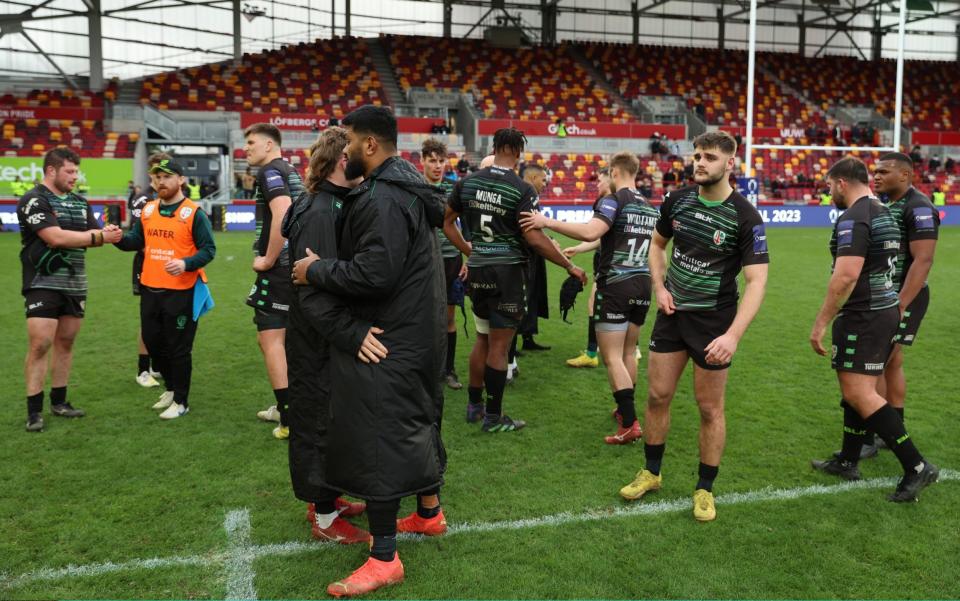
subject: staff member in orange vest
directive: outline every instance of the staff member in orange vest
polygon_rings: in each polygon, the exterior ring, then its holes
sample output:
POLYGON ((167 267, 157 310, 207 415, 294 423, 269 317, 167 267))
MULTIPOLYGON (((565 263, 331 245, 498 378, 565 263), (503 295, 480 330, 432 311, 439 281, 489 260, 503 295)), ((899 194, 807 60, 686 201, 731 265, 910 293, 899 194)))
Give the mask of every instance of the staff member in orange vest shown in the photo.
POLYGON ((143 339, 169 389, 152 408, 165 410, 159 415, 163 419, 174 419, 189 412, 188 398, 192 371, 192 347, 197 328, 195 294, 209 296, 205 286, 198 286, 198 280, 205 282, 206 278, 202 268, 214 258, 216 249, 209 219, 196 203, 184 196, 182 189, 185 180, 182 167, 171 159, 165 159, 152 167, 149 174, 154 175, 158 199, 149 202, 143 207, 140 219, 116 246, 125 251, 144 250, 145 257, 141 277, 141 327, 143 339))

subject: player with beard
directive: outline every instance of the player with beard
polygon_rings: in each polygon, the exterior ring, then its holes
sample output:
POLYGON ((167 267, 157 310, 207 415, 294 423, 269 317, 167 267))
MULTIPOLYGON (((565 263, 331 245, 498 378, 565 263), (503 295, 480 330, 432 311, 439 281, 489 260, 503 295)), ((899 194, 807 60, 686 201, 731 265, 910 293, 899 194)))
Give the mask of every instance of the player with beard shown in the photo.
POLYGON ((293 291, 289 276, 290 268, 287 244, 280 231, 283 218, 293 199, 303 191, 302 179, 294 167, 281 157, 281 135, 279 129, 267 122, 251 125, 245 132, 245 148, 248 164, 258 167, 254 197, 256 201, 256 237, 254 243, 255 256, 252 268, 257 274, 246 303, 253 308, 259 346, 262 352, 276 404, 257 414, 260 419, 280 422, 273 432, 275 438, 286 439, 289 434, 285 419, 288 396, 287 368, 284 341, 290 301, 293 291))
MULTIPOLYGON (((160 373, 151 370, 150 357, 143 342, 142 333, 138 329, 138 365, 136 382, 145 388, 156 387, 160 385, 155 378, 160 373)), ((151 185, 145 193, 130 199, 127 206, 131 216, 131 225, 140 219, 142 210, 146 203, 156 198, 156 175, 149 174, 151 185)), ((140 296, 140 278, 143 266, 144 256, 142 251, 137 251, 134 257, 132 267, 132 287, 134 296, 140 296)), ((148 171, 162 160, 169 160, 173 157, 163 152, 154 152, 148 159, 148 171)))
POLYGON ((726 132, 708 132, 694 139, 695 185, 676 190, 665 195, 650 250, 649 262, 658 310, 649 345, 648 396, 645 418, 645 467, 619 494, 630 501, 661 487, 661 465, 670 422, 670 404, 686 365, 692 358, 694 365, 694 394, 700 415, 698 482, 695 487, 693 515, 697 521, 712 521, 716 516, 712 487, 719 470, 726 434, 724 407, 728 370, 739 343, 763 302, 769 261, 764 223, 758 211, 728 183, 734 166, 737 144, 726 132), (746 284, 738 306, 737 278, 742 270, 746 284), (668 262, 666 249, 669 239, 674 241, 668 262))
POLYGON ((67 387, 72 363, 73 345, 83 322, 88 284, 85 266, 85 248, 118 241, 122 232, 115 226, 100 227, 86 199, 73 192, 79 173, 80 156, 67 148, 56 148, 46 153, 43 162, 43 181, 25 194, 18 202, 17 212, 21 235, 22 294, 25 298, 28 348, 24 369, 27 399, 27 432, 41 432, 44 427, 42 415, 43 387, 47 372, 47 354, 53 349, 50 371, 51 377, 51 411, 55 416, 75 418, 85 416, 84 411, 73 407, 67 400, 67 387))
POLYGON ((185 181, 182 166, 170 159, 164 159, 150 169, 155 177, 158 199, 147 203, 141 213, 141 217, 115 246, 124 251, 143 250, 145 258, 141 276, 140 315, 143 338, 150 356, 155 360, 169 389, 152 408, 163 410, 159 417, 166 420, 176 419, 190 412, 189 397, 192 375, 192 351, 199 315, 198 307, 202 299, 196 296, 206 289, 198 283, 207 281, 202 268, 214 259, 216 248, 209 219, 196 203, 184 197, 182 187, 185 181))
POLYGON ((617 409, 615 415, 620 427, 613 435, 605 437, 605 442, 614 446, 637 441, 643 435, 635 413, 634 396, 637 364, 635 358, 637 339, 650 305, 651 285, 647 258, 650 242, 659 213, 634 187, 639 164, 636 155, 625 151, 614 155, 610 161, 610 171, 616 192, 601 199, 591 220, 586 223, 568 223, 548 218, 538 213, 524 213, 520 223, 525 228, 546 228, 585 242, 600 240, 600 245, 595 312, 591 317, 595 324, 600 350, 607 368, 608 379, 617 409))
MULTIPOLYGON (((461 253, 440 230, 437 231, 441 255, 444 264, 445 282, 447 293, 447 351, 444 377, 447 386, 455 391, 463 388, 455 369, 455 360, 457 340, 456 307, 463 304, 463 282, 467 276, 467 268, 463 262, 461 253)), ((449 197, 453 184, 442 176, 447 162, 447 147, 436 138, 429 138, 422 143, 420 159, 424 177, 429 184, 440 187, 445 197, 449 197)))
MULTIPOLYGON (((355 324, 343 345, 332 339, 330 351, 331 385, 326 471, 323 486, 366 500, 369 529, 373 539, 368 560, 352 574, 329 585, 326 592, 337 597, 362 594, 403 581, 404 568, 397 553, 399 499, 416 494, 420 498, 437 496, 446 462, 439 426, 443 408, 443 361, 445 350, 445 294, 441 260, 434 230, 443 222, 444 199, 439 189, 428 184, 412 165, 397 156, 397 122, 390 109, 367 105, 352 111, 341 123, 348 133, 346 179, 364 176, 364 181, 346 196, 339 231, 337 257, 308 256, 294 265, 294 277, 306 270, 309 283, 349 305, 355 324), (370 345, 377 349, 368 355, 363 350, 370 345)), ((447 527, 439 505, 428 509, 418 504, 418 515, 447 527)))
POLYGON ((901 464, 905 473, 888 499, 895 502, 914 501, 922 489, 938 479, 939 469, 924 459, 907 433, 899 414, 876 390, 896 338, 902 318, 896 283, 896 274, 901 232, 890 210, 870 193, 867 167, 858 159, 849 156, 834 164, 827 174, 831 197, 842 214, 837 218, 830 244, 834 267, 826 295, 810 334, 810 343, 816 353, 826 356, 829 352, 822 346, 822 338, 832 321, 832 367, 836 372, 842 396, 843 418, 843 446, 840 456, 812 463, 814 468, 852 481, 861 478, 857 464, 866 430, 873 431, 887 444, 901 464))
POLYGON ((493 164, 457 182, 449 200, 444 221, 444 233, 468 258, 470 294, 478 335, 470 358, 469 395, 466 420, 472 423, 483 419, 482 431, 493 433, 515 431, 524 427, 526 422, 512 419, 501 411, 507 376, 508 350, 526 310, 525 277, 528 248, 561 266, 585 284, 586 278, 584 271, 569 261, 540 230, 532 229, 523 233, 519 223, 520 213, 537 209, 537 193, 530 184, 521 180, 514 170, 524 150, 526 139, 522 132, 510 127, 495 131, 493 142, 494 152, 493 164), (462 214, 464 227, 473 236, 468 244, 455 224, 462 214), (487 391, 487 405, 483 403, 483 390, 487 391))

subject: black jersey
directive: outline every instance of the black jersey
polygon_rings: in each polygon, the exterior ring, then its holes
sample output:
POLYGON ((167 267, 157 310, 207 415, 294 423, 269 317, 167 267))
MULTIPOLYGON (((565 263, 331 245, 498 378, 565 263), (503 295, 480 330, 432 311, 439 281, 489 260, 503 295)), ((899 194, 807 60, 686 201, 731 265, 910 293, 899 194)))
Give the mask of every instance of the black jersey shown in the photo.
POLYGON ((648 259, 649 247, 659 213, 636 189, 623 188, 615 194, 604 197, 595 204, 594 217, 603 221, 611 228, 601 237, 599 250, 600 258, 596 277, 598 286, 602 286, 628 280, 634 277, 641 276, 650 277, 648 259))
POLYGON ((673 247, 666 276, 666 288, 672 294, 677 310, 718 310, 737 303, 738 299, 737 277, 743 266, 769 263, 769 257, 764 223, 756 208, 735 190, 723 201, 712 202, 699 198, 699 186, 691 186, 669 192, 662 203, 656 229, 662 236, 673 239, 673 247))
POLYGON ((937 240, 940 221, 939 212, 929 199, 915 188, 911 187, 906 194, 900 199, 886 204, 897 224, 900 231, 900 246, 896 262, 895 280, 898 291, 902 289, 905 278, 913 262, 913 257, 910 251, 910 242, 917 240, 937 240))
POLYGON ((878 199, 864 196, 838 217, 829 243, 834 266, 837 257, 850 256, 864 257, 864 264, 854 289, 841 310, 860 311, 882 310, 899 304, 895 277, 897 256, 900 248, 900 231, 892 214, 878 199))
POLYGON ((127 207, 131 215, 131 223, 140 219, 142 210, 147 203, 157 198, 157 194, 154 190, 150 189, 148 193, 137 196, 128 200, 127 207))
POLYGON ((520 213, 534 211, 538 206, 538 196, 532 185, 522 180, 514 171, 497 166, 493 166, 480 170, 457 182, 449 198, 449 206, 461 216, 463 228, 471 233, 472 249, 467 266, 502 265, 523 263, 527 262, 527 252, 519 223, 520 213))
MULTIPOLYGON (((254 196, 256 203, 256 234, 253 248, 258 256, 265 256, 269 243, 273 215, 269 204, 273 199, 283 196, 287 196, 292 200, 297 198, 304 189, 303 181, 295 168, 283 159, 278 158, 273 160, 261 167, 257 173, 254 196)), ((283 265, 287 263, 287 250, 286 244, 276 264, 283 265)))
POLYGON ((87 295, 87 278, 85 268, 85 248, 50 248, 38 234, 39 230, 56 226, 69 231, 84 231, 100 228, 99 224, 85 198, 72 192, 62 196, 57 195, 42 184, 38 184, 19 200, 17 209, 22 245, 20 256, 22 267, 22 292, 32 289, 46 289, 59 291, 66 295, 83 296, 87 295))
MULTIPOLYGON (((446 236, 443 232, 442 228, 438 228, 438 238, 440 246, 440 251, 441 255, 444 259, 449 258, 458 258, 461 254, 459 250, 446 236)), ((442 189, 446 199, 450 198, 454 185, 449 179, 444 178, 436 185, 442 189)))

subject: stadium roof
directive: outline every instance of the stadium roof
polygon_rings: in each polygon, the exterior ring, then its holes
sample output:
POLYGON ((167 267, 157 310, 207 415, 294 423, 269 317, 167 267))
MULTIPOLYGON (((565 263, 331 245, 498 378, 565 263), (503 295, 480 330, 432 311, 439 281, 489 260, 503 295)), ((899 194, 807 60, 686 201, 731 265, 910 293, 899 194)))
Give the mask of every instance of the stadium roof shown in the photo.
MULTIPOLYGON (((132 78, 155 72, 229 59, 242 52, 256 52, 286 44, 340 35, 372 36, 382 33, 478 37, 484 29, 498 24, 520 26, 533 42, 584 39, 716 47, 718 38, 725 37, 727 47, 744 47, 749 4, 746 0, 393 0, 187 0, 0 0, 0 73, 12 76, 47 74, 65 77, 90 76, 90 87, 98 87, 98 56, 102 61, 102 77, 132 78)), ((893 56, 898 6, 891 0, 759 0, 758 49, 773 50, 852 54, 867 58, 880 31, 881 56, 893 56)), ((908 0, 907 57, 957 60, 960 0, 908 0)))

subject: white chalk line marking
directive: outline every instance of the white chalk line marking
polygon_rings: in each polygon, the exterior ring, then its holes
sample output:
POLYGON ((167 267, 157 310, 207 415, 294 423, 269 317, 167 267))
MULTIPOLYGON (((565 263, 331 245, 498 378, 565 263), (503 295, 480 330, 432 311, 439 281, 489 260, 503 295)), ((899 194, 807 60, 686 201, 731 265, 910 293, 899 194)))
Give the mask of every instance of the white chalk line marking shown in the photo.
MULTIPOLYGON (((691 507, 690 498, 681 498, 652 502, 643 502, 576 513, 568 512, 534 518, 493 522, 452 524, 445 536, 522 529, 580 523, 616 518, 656 515, 689 511, 691 507)), ((213 566, 226 564, 232 557, 231 550, 199 555, 130 560, 122 563, 106 562, 56 568, 44 568, 12 577, 0 573, 0 589, 14 588, 38 581, 48 581, 77 577, 92 577, 129 570, 154 569, 182 566, 213 566)), ((833 485, 814 485, 789 489, 764 489, 739 493, 726 493, 715 498, 717 505, 723 507, 753 503, 779 501, 838 494, 852 491, 891 487, 896 484, 897 478, 877 478, 852 482, 844 482, 833 485)), ((337 545, 330 543, 292 541, 284 543, 246 546, 244 557, 251 560, 265 557, 286 556, 309 552, 335 549, 337 545)), ((939 482, 960 481, 960 471, 941 469, 939 482)), ((425 540, 420 536, 400 535, 401 539, 415 542, 425 540)))
POLYGON ((254 584, 255 574, 253 563, 255 556, 251 551, 250 524, 249 510, 245 509, 229 511, 224 521, 224 528, 227 534, 228 549, 225 560, 226 580, 226 601, 253 600, 258 599, 254 584))

